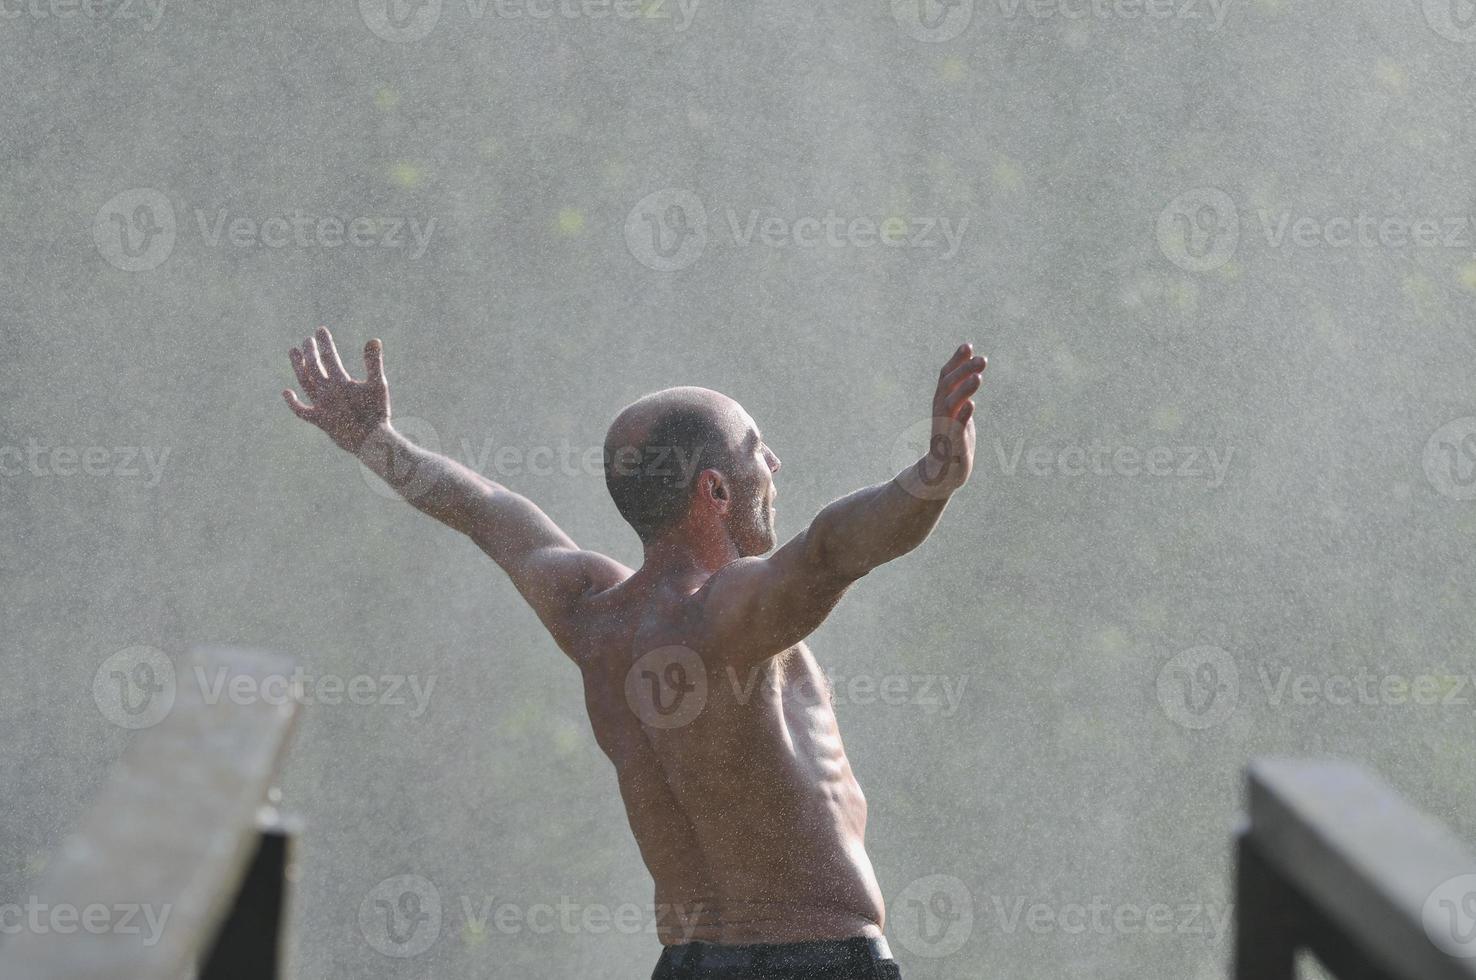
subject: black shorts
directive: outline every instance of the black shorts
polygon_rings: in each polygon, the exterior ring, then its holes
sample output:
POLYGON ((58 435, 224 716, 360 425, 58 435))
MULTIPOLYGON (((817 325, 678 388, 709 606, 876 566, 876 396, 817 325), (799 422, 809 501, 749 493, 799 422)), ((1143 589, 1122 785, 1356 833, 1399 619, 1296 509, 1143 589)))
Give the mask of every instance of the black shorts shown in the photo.
POLYGON ((666 947, 651 980, 900 980, 901 974, 884 939, 847 939, 777 944, 725 945, 696 942, 666 947))

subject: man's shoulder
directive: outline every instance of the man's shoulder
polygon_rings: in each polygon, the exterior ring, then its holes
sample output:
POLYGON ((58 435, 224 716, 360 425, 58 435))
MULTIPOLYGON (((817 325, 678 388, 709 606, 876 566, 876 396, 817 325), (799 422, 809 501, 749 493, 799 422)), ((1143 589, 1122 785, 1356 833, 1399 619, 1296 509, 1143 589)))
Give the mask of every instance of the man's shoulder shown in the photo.
POLYGON ((634 571, 599 555, 592 560, 589 584, 571 618, 570 639, 580 652, 574 658, 592 666, 632 661, 657 649, 687 647, 706 658, 720 656, 729 643, 734 621, 742 618, 744 610, 761 591, 766 562, 764 557, 740 557, 716 570, 694 591, 677 593, 648 581, 638 586, 629 583, 634 571))
POLYGON ((615 559, 599 552, 578 549, 570 558, 577 566, 583 587, 576 599, 581 602, 608 596, 622 585, 634 574, 634 570, 615 559))
POLYGON ((622 603, 622 587, 634 572, 616 560, 597 552, 568 548, 557 560, 561 563, 559 591, 562 595, 553 605, 553 609, 543 617, 545 625, 563 651, 577 662, 581 662, 592 645, 597 645, 606 630, 603 624, 622 603))
POLYGON ((764 574, 769 564, 769 559, 763 555, 737 558, 713 572, 700 587, 688 598, 696 607, 705 607, 715 603, 720 604, 731 599, 733 595, 755 586, 764 574))

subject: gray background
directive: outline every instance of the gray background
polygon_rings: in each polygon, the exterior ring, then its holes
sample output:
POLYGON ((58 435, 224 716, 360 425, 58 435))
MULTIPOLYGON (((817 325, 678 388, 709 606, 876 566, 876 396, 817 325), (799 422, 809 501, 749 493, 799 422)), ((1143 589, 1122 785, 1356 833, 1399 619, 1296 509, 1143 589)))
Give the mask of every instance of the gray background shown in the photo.
POLYGON ((1218 24, 1209 2, 1088 7, 991 0, 951 8, 870 2, 653 5, 640 17, 496 4, 411 8, 412 37, 385 28, 383 4, 199 3, 77 11, 6 0, 0 43, 7 84, 0 106, 0 445, 0 584, 3 588, 0 901, 21 901, 132 734, 112 721, 92 682, 110 658, 142 646, 177 661, 196 642, 244 643, 297 656, 314 676, 407 675, 435 684, 428 706, 319 704, 308 709, 284 782, 285 803, 308 820, 293 925, 298 978, 646 976, 658 949, 648 928, 565 927, 535 907, 647 908, 651 890, 583 713, 578 678, 498 571, 468 543, 377 492, 350 459, 286 411, 287 349, 321 321, 350 349, 382 336, 395 407, 408 429, 540 502, 582 544, 634 563, 640 555, 592 470, 528 472, 541 446, 579 462, 623 403, 672 383, 711 385, 743 401, 781 457, 779 530, 787 538, 827 500, 888 475, 951 347, 972 339, 992 360, 980 406, 977 475, 924 548, 862 582, 812 641, 843 695, 838 716, 873 814, 868 843, 892 910, 889 931, 909 977, 1223 977, 1229 944, 1209 923, 1228 903, 1229 841, 1246 760, 1262 753, 1336 753, 1367 761, 1419 805, 1476 838, 1476 785, 1469 754, 1476 691, 1440 681, 1460 705, 1332 702, 1361 671, 1380 683, 1472 673, 1473 385, 1472 109, 1476 40, 1460 0, 1228 0, 1218 24), (415 956, 386 956, 358 914, 383 880, 423 877, 444 905, 434 943, 415 956), (371 247, 226 231, 299 211, 311 217, 382 219, 371 247), (780 233, 832 211, 840 220, 907 221, 906 242, 883 246, 848 230, 801 248, 780 233), (1112 925, 1115 910, 1169 907, 1169 934, 1112 925), (484 904, 555 928, 475 928, 484 904), (1073 905, 1105 903, 1107 928, 1068 932, 1073 905), (665 266, 649 245, 652 222, 686 250, 665 266), (890 701, 851 695, 850 678, 892 683, 890 701), (954 255, 924 224, 967 222, 954 255), (1158 446, 1173 473, 1150 475, 1131 459, 1158 446), (938 893, 973 918, 926 921, 938 893), (942 679, 964 689, 955 711, 931 702, 942 679), (388 218, 434 227, 423 251, 388 218), (168 454, 155 480, 129 449, 168 454), (1358 216, 1393 224, 1347 243, 1358 216), (1427 220, 1442 232, 1402 242, 1397 231, 1427 220), (769 238, 743 236, 749 220, 780 219, 769 238), (55 448, 95 453, 90 473, 55 448))

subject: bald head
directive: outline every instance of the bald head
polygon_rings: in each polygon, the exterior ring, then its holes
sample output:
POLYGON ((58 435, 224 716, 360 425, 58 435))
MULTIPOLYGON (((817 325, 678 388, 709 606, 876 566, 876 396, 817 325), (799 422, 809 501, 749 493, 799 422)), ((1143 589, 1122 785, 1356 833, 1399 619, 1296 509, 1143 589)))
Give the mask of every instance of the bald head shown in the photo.
POLYGON ((643 540, 648 542, 677 523, 686 515, 697 475, 709 468, 728 473, 752 425, 739 403, 714 390, 696 387, 674 387, 645 396, 623 409, 609 428, 604 447, 606 484, 619 511, 643 540))

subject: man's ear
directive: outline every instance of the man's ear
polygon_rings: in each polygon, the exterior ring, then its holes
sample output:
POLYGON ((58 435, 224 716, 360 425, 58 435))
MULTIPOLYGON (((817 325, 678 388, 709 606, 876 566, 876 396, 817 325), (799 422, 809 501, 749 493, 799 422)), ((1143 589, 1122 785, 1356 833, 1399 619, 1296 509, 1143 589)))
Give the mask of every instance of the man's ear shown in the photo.
POLYGON ((726 480, 721 473, 713 469, 708 469, 701 472, 698 479, 703 495, 713 501, 714 509, 719 513, 726 513, 731 503, 731 494, 726 480))

